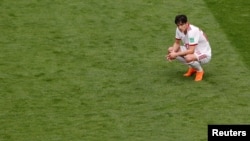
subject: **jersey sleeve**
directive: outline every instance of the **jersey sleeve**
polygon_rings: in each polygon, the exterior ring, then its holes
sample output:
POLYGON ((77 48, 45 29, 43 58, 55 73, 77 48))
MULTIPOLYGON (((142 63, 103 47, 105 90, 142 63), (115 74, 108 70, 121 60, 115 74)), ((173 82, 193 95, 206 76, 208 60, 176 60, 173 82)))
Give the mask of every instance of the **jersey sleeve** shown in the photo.
POLYGON ((197 45, 199 40, 199 30, 190 30, 192 31, 188 32, 188 41, 189 45, 197 45))
POLYGON ((179 32, 178 28, 176 28, 176 33, 175 37, 177 40, 181 40, 180 30, 179 32))

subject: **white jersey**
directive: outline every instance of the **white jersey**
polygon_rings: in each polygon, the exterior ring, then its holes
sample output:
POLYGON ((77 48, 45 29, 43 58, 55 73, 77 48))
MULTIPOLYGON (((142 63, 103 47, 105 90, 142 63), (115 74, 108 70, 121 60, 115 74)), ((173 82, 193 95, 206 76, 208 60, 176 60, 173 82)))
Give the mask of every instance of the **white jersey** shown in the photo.
POLYGON ((201 30, 197 27, 193 25, 189 24, 188 31, 187 29, 187 34, 182 33, 177 27, 176 32, 176 39, 178 39, 182 40, 183 43, 187 50, 190 45, 196 45, 195 52, 197 55, 202 54, 206 54, 206 55, 211 57, 211 48, 206 36, 203 32, 202 30, 201 30))

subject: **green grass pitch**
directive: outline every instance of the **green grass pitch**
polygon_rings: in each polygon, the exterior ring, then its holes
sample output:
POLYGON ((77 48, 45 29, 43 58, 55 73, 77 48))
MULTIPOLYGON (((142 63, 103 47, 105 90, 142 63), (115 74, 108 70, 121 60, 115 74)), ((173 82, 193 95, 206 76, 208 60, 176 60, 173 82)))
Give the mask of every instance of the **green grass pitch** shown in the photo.
POLYGON ((250 112, 249 107, 250 62, 248 58, 250 52, 248 36, 249 32, 249 2, 241 0, 236 1, 218 0, 185 0, 181 1, 165 0, 17 0, 0 0, 0 46, 1 50, 0 57, 0 141, 185 141, 207 141, 207 124, 245 124, 249 123, 250 112), (197 83, 191 78, 181 77, 187 68, 183 65, 175 62, 169 63, 164 59, 167 48, 173 43, 175 33, 174 16, 181 13, 186 14, 192 24, 199 26, 206 32, 212 47, 213 57, 210 63, 204 66, 205 72, 204 81, 197 83))

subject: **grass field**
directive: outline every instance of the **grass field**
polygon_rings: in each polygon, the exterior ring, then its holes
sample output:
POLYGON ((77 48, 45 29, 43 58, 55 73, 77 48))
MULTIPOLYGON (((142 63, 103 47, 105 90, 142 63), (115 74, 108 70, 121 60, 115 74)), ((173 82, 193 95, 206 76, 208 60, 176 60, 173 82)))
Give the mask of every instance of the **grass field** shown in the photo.
POLYGON ((0 141, 207 141, 207 124, 245 124, 250 123, 250 94, 249 90, 250 78, 250 62, 247 55, 250 53, 248 37, 249 6, 250 2, 241 0, 237 1, 193 0, 174 1, 170 0, 78 0, 7 0, 0 0, 0 25, 1 29, 0 40, 0 141), (206 72, 202 82, 194 82, 192 78, 183 78, 182 74, 187 68, 179 63, 166 61, 164 57, 168 46, 172 45, 175 33, 174 16, 181 13, 187 14, 191 23, 200 27, 206 32, 212 47, 213 57, 210 63, 204 66, 206 72))

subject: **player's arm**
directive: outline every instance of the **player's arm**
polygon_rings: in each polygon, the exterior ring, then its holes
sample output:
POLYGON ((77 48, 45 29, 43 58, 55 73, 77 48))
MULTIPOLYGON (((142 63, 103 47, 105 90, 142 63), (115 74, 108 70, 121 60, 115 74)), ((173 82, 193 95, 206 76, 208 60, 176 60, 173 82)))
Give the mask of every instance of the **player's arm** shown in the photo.
POLYGON ((173 52, 177 52, 179 50, 180 46, 180 41, 182 40, 178 39, 175 39, 175 41, 172 47, 171 53, 173 50, 173 52))
POLYGON ((175 58, 172 58, 170 54, 179 50, 180 46, 180 39, 175 39, 175 43, 174 41, 173 46, 168 48, 168 51, 165 57, 166 57, 167 60, 170 61, 174 59, 175 58))
POLYGON ((196 45, 190 45, 188 49, 184 51, 173 52, 169 53, 168 58, 176 58, 178 56, 185 56, 189 54, 193 54, 195 49, 196 45))
POLYGON ((185 56, 189 54, 193 54, 195 50, 196 45, 189 45, 188 49, 184 51, 178 52, 177 51, 175 55, 178 56, 185 56))

